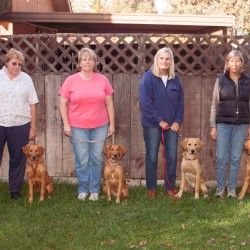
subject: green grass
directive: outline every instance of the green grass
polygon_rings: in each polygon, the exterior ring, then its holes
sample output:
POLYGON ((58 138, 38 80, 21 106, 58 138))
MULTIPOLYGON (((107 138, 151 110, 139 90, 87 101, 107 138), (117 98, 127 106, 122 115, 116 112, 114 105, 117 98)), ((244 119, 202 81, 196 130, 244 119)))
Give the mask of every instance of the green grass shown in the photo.
POLYGON ((43 203, 38 203, 38 195, 36 195, 33 204, 27 204, 27 182, 23 188, 23 197, 16 202, 11 200, 9 195, 8 184, 0 182, 0 249, 24 249, 47 250, 51 249, 70 250, 115 249, 119 250, 128 249, 158 250, 163 249, 210 249, 250 249, 250 193, 246 196, 243 203, 231 198, 217 199, 213 197, 214 190, 211 190, 207 199, 201 198, 195 201, 192 194, 184 194, 180 201, 174 202, 163 193, 162 187, 157 188, 157 200, 147 200, 145 187, 131 187, 129 200, 117 205, 113 199, 110 203, 103 197, 98 202, 87 201, 80 201, 76 200, 77 192, 77 185, 56 182, 54 195, 51 200, 46 199, 43 203))

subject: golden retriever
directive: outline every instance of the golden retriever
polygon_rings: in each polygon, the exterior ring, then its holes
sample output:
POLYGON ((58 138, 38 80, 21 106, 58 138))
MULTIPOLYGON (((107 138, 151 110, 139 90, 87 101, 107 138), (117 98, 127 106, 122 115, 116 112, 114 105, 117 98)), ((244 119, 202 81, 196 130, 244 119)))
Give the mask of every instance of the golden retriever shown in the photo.
POLYGON ((40 197, 39 202, 40 202, 44 201, 45 193, 47 193, 49 199, 50 198, 51 198, 53 191, 53 178, 49 177, 47 170, 45 166, 43 156, 45 149, 44 147, 38 144, 28 144, 22 148, 24 153, 27 157, 27 161, 26 166, 27 170, 28 188, 29 195, 28 198, 28 203, 32 203, 33 201, 33 193, 36 192, 40 192, 40 197))
POLYGON ((108 200, 111 201, 111 195, 115 197, 116 197, 116 203, 120 203, 121 197, 128 198, 129 195, 128 186, 126 183, 126 176, 120 161, 125 153, 126 152, 126 148, 122 145, 118 144, 107 144, 104 148, 104 154, 106 155, 107 159, 104 169, 104 175, 103 173, 105 184, 103 187, 103 191, 106 195, 108 200))
POLYGON ((203 197, 207 197, 208 190, 204 182, 205 182, 201 172, 201 169, 200 164, 198 158, 199 152, 202 148, 204 144, 199 138, 185 138, 182 142, 181 140, 181 145, 184 150, 183 155, 182 153, 181 172, 181 180, 179 192, 176 195, 177 198, 181 198, 184 191, 187 192, 195 190, 195 199, 199 199, 199 194, 200 188, 205 196, 203 197))
POLYGON ((248 140, 245 142, 245 146, 247 153, 248 157, 247 157, 246 174, 242 188, 239 194, 239 200, 242 200, 244 197, 247 191, 250 192, 250 184, 249 186, 250 182, 250 140, 248 140))

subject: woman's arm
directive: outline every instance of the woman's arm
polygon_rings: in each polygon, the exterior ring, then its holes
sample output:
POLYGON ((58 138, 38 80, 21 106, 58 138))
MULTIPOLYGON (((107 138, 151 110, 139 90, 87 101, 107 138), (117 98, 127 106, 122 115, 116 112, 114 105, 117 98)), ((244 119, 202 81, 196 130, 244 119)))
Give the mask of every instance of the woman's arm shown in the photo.
POLYGON ((32 104, 31 106, 30 104, 30 111, 31 115, 30 128, 29 138, 30 140, 35 139, 36 135, 37 135, 36 130, 37 129, 36 126, 36 104, 32 104))
POLYGON ((106 104, 108 114, 109 118, 109 122, 110 122, 108 131, 108 135, 110 135, 114 134, 115 130, 115 121, 114 108, 112 95, 108 95, 110 96, 106 96, 105 104, 106 104))
POLYGON ((60 111, 64 126, 64 131, 65 135, 70 136, 72 136, 72 133, 71 128, 69 124, 68 117, 68 99, 64 98, 66 97, 60 96, 59 99, 59 103, 60 111))
POLYGON ((213 140, 216 140, 217 138, 216 120, 216 115, 217 107, 219 100, 219 81, 217 77, 217 80, 216 80, 213 92, 211 108, 210 121, 210 135, 213 140))

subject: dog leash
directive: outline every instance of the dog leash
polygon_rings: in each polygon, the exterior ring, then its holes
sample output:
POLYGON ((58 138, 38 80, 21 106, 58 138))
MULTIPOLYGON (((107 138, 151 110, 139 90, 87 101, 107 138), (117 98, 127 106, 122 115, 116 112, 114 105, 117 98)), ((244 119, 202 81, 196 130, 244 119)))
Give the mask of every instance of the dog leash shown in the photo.
MULTIPOLYGON (((165 156, 164 138, 164 130, 170 129, 170 127, 168 126, 162 129, 162 150, 164 165, 164 176, 166 180, 166 181, 170 187, 170 182, 168 178, 167 170, 166 166, 167 162, 167 160, 165 156)), ((183 140, 184 140, 182 135, 177 131, 176 131, 179 137, 183 140)))
POLYGON ((167 160, 165 156, 165 152, 164 141, 164 130, 170 129, 170 127, 166 127, 162 129, 162 139, 161 137, 162 141, 161 140, 162 144, 162 152, 163 156, 164 168, 164 175, 165 179, 169 186, 170 186, 170 182, 168 178, 167 170, 166 166, 167 164, 167 160))
POLYGON ((32 139, 29 139, 29 142, 32 142, 33 140, 33 144, 36 144, 36 138, 32 139))
POLYGON ((76 138, 77 139, 82 142, 85 142, 94 143, 106 141, 106 139, 112 136, 112 144, 114 144, 114 134, 112 135, 106 135, 108 136, 104 139, 96 140, 85 140, 73 135, 72 137, 76 138))
POLYGON ((177 131, 178 136, 183 140, 184 140, 183 136, 177 131))

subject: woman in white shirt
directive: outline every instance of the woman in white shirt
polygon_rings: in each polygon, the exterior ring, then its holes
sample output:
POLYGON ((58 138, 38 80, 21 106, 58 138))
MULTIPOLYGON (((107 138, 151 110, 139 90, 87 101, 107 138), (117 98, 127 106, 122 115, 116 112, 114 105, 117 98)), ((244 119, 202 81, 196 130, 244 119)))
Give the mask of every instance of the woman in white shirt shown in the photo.
POLYGON ((8 149, 10 158, 9 163, 9 186, 12 199, 17 200, 21 197, 21 192, 26 166, 26 156, 23 154, 22 147, 28 144, 29 140, 35 139, 36 135, 36 105, 38 101, 37 95, 31 77, 27 74, 21 71, 24 61, 23 53, 13 48, 5 55, 5 65, 0 72, 0 163, 1 163, 4 147, 7 142, 8 149))

